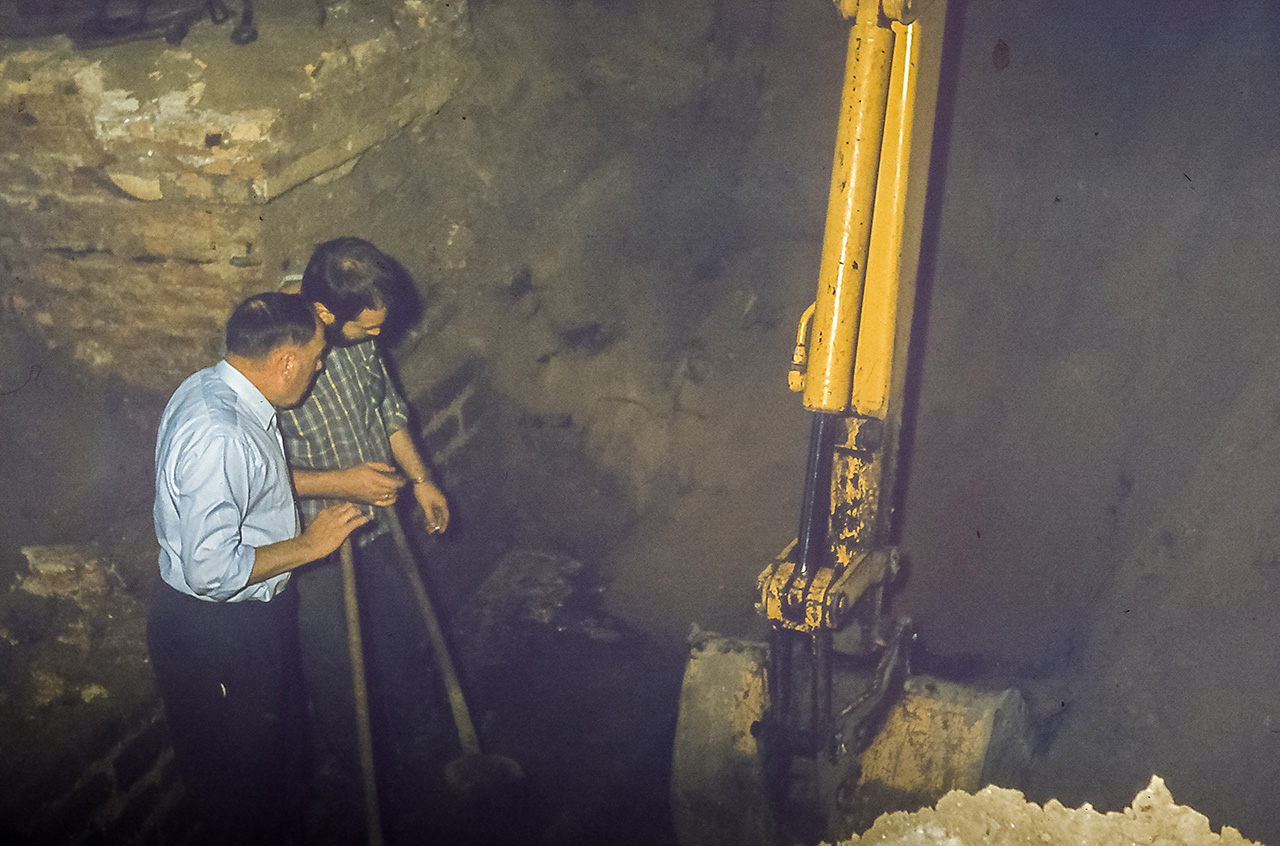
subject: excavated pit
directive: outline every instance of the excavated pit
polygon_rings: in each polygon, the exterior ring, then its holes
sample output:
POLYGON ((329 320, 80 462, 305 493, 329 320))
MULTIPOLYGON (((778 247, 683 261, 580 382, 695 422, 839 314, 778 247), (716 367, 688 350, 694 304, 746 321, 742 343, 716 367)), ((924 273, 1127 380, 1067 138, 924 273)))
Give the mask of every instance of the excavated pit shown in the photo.
MULTIPOLYGON (((785 384, 797 320, 814 295, 845 43, 843 26, 828 0, 471 0, 470 4, 358 0, 330 3, 323 28, 309 0, 260 7, 258 42, 237 48, 224 28, 202 21, 178 48, 156 39, 82 52, 50 34, 0 39, 0 438, 0 680, 0 833, 41 842, 124 841, 144 830, 178 838, 184 818, 137 631, 156 564, 149 523, 153 437, 167 391, 217 353, 217 328, 231 302, 296 272, 314 242, 346 233, 366 236, 400 259, 418 282, 422 311, 390 351, 458 512, 455 532, 431 548, 424 570, 459 641, 485 742, 524 764, 532 792, 514 830, 527 842, 672 844, 665 778, 689 626, 758 638, 754 577, 796 534, 808 419, 785 384), (477 598, 522 554, 526 573, 572 569, 587 601, 531 618, 477 598), (421 50, 412 33, 444 24, 457 55, 421 50), (249 106, 261 88, 289 120, 288 131, 249 106), (79 573, 70 593, 38 587, 57 574, 79 573), (88 97, 100 123, 70 121, 88 97), (502 647, 477 655, 477 626, 502 647), (49 55, 76 67, 62 80, 49 55), (326 111, 304 93, 345 103, 326 111), (353 99, 353 79, 378 95, 353 99), (410 85, 417 73, 451 84, 410 85)), ((1043 742, 1022 792, 1031 801, 1119 813, 1156 772, 1210 823, 1260 842, 1280 842, 1272 792, 1280 767, 1272 680, 1280 673, 1280 538, 1277 247, 1280 119, 1268 99, 1280 84, 1280 21, 1265 0, 1238 3, 1229 17, 1192 0, 1112 3, 1099 21, 1047 0, 952 0, 911 375, 898 537, 909 571, 895 606, 918 621, 924 670, 1027 693, 1043 742)), ((1034 816, 1005 792, 976 799, 1034 816)), ((447 755, 449 725, 432 729, 447 755)))

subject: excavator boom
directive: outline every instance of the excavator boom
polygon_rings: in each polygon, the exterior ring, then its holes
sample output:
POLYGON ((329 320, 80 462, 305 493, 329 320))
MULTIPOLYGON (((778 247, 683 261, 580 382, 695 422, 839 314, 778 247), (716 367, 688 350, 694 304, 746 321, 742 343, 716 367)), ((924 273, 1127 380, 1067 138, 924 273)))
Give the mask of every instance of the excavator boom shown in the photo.
POLYGON ((764 644, 694 632, 682 693, 673 762, 672 795, 676 827, 682 846, 791 843, 839 839, 871 824, 878 812, 933 802, 950 788, 977 790, 990 781, 1009 783, 1027 757, 1025 709, 1017 691, 985 692, 910 674, 911 622, 889 614, 889 592, 900 570, 898 550, 886 545, 904 391, 947 0, 837 0, 836 6, 850 28, 816 300, 801 318, 788 381, 813 417, 798 536, 759 576, 757 607, 769 627, 764 644))

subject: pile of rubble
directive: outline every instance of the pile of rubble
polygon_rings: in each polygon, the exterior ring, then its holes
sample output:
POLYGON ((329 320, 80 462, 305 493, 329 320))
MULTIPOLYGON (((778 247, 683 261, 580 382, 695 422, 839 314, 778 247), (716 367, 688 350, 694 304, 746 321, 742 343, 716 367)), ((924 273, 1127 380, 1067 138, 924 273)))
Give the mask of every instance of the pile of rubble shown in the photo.
POLYGON ((842 842, 838 846, 870 846, 875 843, 890 846, 1014 846, 1019 843, 1040 846, 1117 846, 1144 843, 1165 846, 1206 846, 1213 843, 1234 846, 1261 846, 1243 837, 1236 829, 1225 825, 1218 835, 1211 830, 1207 817, 1190 808, 1176 804, 1161 778, 1154 775, 1148 787, 1137 794, 1131 806, 1120 812, 1097 813, 1088 803, 1077 809, 1067 808, 1054 799, 1042 806, 1027 802, 1021 792, 990 786, 973 795, 953 790, 932 807, 913 813, 899 812, 881 816, 867 833, 842 842))

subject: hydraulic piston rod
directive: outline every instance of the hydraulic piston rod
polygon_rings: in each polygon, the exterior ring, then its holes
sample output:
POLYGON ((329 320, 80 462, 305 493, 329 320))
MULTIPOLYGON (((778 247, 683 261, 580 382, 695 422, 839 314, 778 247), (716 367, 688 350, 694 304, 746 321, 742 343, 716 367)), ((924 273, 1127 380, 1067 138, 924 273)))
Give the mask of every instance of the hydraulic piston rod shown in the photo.
POLYGON ((864 0, 855 6, 848 42, 844 86, 833 165, 831 185, 803 397, 804 406, 811 411, 842 413, 849 409, 854 355, 857 343, 887 105, 895 35, 891 27, 880 18, 879 2, 864 0))

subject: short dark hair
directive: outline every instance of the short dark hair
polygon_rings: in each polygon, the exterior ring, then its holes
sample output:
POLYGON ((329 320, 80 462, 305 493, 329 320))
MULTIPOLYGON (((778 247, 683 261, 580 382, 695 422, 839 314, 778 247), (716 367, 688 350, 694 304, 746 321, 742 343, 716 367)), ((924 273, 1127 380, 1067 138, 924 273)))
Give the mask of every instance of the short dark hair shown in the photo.
POLYGON ((339 326, 358 317, 364 311, 389 307, 408 280, 408 274, 398 262, 364 239, 347 236, 324 242, 315 248, 302 277, 300 292, 309 302, 319 302, 334 315, 339 326))
POLYGON ((318 320, 310 302, 300 295, 268 292, 249 297, 236 307, 226 324, 226 353, 256 360, 264 359, 275 349, 287 345, 303 346, 315 337, 318 320))

